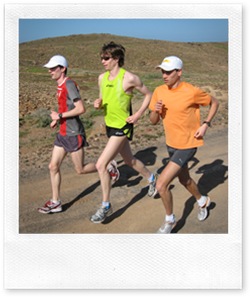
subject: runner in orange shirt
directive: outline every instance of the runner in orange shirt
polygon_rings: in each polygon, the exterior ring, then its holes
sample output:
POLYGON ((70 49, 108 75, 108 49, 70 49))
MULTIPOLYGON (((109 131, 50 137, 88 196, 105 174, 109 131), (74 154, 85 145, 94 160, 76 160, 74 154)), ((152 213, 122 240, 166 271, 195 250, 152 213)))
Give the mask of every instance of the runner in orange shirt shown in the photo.
POLYGON ((206 219, 208 213, 207 209, 210 204, 210 198, 201 194, 196 183, 190 176, 187 165, 188 161, 195 155, 198 147, 203 145, 203 137, 217 111, 219 105, 217 99, 204 92, 200 89, 186 82, 181 82, 183 63, 181 59, 175 56, 170 56, 165 58, 157 68, 161 70, 164 84, 156 88, 153 94, 149 107, 151 111, 150 116, 150 120, 152 124, 156 124, 162 119, 165 132, 167 147, 170 159, 167 165, 159 176, 156 184, 156 188, 161 197, 166 213, 165 221, 156 233, 169 234, 175 225, 175 217, 173 213, 173 198, 169 186, 173 179, 177 177, 182 185, 196 198, 198 205, 198 220, 202 221, 206 219), (205 121, 200 126, 200 106, 211 105, 205 121))

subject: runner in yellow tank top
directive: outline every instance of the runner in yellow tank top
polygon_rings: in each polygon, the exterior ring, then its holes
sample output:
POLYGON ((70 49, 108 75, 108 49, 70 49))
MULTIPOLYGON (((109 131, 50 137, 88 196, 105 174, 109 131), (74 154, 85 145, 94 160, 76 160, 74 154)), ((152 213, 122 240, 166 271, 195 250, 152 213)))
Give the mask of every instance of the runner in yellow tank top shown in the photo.
POLYGON ((126 71, 121 67, 118 74, 113 80, 109 80, 110 72, 108 71, 104 74, 101 85, 101 92, 103 100, 103 105, 105 117, 105 122, 107 126, 115 128, 122 128, 126 124, 126 120, 131 114, 131 103, 132 95, 125 92, 123 88, 123 83, 124 75, 126 71))
POLYGON ((125 50, 123 46, 110 41, 101 48, 101 60, 106 72, 100 75, 98 80, 100 92, 99 97, 94 103, 94 107, 98 109, 103 108, 107 132, 108 142, 97 162, 96 166, 99 174, 102 190, 102 204, 95 214, 91 216, 92 223, 99 223, 104 221, 106 217, 112 213, 112 208, 110 202, 110 195, 111 185, 109 175, 107 169, 107 164, 112 160, 120 153, 126 165, 128 165, 148 179, 149 183, 149 188, 148 195, 153 196, 155 189, 156 177, 145 166, 142 162, 134 157, 130 147, 129 140, 132 138, 133 126, 147 109, 151 98, 151 93, 141 81, 139 77, 132 73, 124 70, 122 67, 124 63, 125 50), (139 91, 144 97, 143 103, 137 112, 132 114, 131 109, 132 89, 139 91))

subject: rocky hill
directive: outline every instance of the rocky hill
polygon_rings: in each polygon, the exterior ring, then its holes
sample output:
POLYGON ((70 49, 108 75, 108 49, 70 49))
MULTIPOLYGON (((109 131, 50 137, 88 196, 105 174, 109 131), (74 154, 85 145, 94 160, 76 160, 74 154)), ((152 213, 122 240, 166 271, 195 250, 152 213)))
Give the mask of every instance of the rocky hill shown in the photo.
MULTIPOLYGON (((90 144, 87 157, 96 159, 106 142, 106 138, 103 126, 103 118, 101 114, 96 112, 93 107, 93 102, 98 96, 97 77, 103 70, 100 60, 99 52, 103 44, 112 41, 122 44, 126 49, 125 68, 139 75, 143 81, 152 92, 157 85, 162 84, 161 74, 155 68, 165 56, 174 55, 181 57, 184 63, 183 79, 204 89, 216 97, 221 103, 220 110, 213 124, 218 127, 227 125, 228 105, 228 43, 179 43, 155 40, 149 40, 102 34, 92 34, 88 35, 74 35, 65 37, 51 38, 19 44, 19 95, 20 135, 19 139, 20 153, 20 175, 32 174, 39 169, 47 169, 47 164, 49 160, 55 132, 50 130, 49 125, 50 120, 48 116, 49 110, 57 108, 55 82, 51 80, 46 69, 42 67, 54 54, 63 54, 69 60, 69 76, 76 80, 80 87, 83 100, 87 110, 83 120, 86 127, 90 144)), ((155 142, 158 136, 163 134, 161 126, 153 127, 149 123, 147 113, 135 127, 135 139, 132 143, 132 147, 136 150, 155 142)), ((134 100, 134 110, 141 104, 142 97, 135 93, 134 100)))

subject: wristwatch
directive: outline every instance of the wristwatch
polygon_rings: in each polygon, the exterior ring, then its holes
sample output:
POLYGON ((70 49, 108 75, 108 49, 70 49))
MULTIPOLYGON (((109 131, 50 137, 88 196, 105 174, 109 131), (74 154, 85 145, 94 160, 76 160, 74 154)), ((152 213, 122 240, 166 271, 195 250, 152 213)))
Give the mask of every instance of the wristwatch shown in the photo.
POLYGON ((61 118, 62 120, 63 115, 62 117, 62 113, 59 113, 58 115, 60 120, 61 118))
POLYGON ((211 123, 208 121, 204 121, 203 124, 207 124, 208 127, 211 127, 211 123))

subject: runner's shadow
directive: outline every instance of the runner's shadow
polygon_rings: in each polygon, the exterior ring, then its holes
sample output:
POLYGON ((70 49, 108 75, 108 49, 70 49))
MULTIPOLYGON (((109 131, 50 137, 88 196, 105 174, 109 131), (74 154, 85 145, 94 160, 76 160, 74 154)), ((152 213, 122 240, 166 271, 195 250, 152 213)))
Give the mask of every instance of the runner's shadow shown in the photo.
POLYGON ((67 203, 62 205, 62 212, 64 212, 69 209, 72 205, 85 196, 89 194, 95 190, 100 184, 100 181, 98 181, 86 189, 82 192, 76 197, 71 201, 67 203))
MULTIPOLYGON (((131 187, 139 184, 140 182, 143 178, 140 176, 132 180, 130 180, 131 178, 139 175, 139 173, 129 166, 125 164, 118 167, 120 174, 120 176, 119 180, 111 187, 119 187, 127 185, 127 187, 131 187)), ((138 152, 134 155, 135 158, 143 162, 145 166, 150 166, 154 165, 157 157, 155 153, 153 152, 158 148, 156 147, 152 147, 145 149, 138 152)), ((118 161, 118 164, 122 162, 124 161, 118 161)))
MULTIPOLYGON (((196 172, 198 174, 202 174, 202 175, 198 182, 198 187, 200 191, 203 195, 207 195, 212 189, 216 188, 219 184, 223 184, 227 180, 228 176, 227 177, 228 166, 223 165, 223 160, 218 159, 211 163, 212 164, 207 164, 199 168, 196 172)), ((196 203, 196 199, 192 196, 187 199, 185 203, 183 212, 182 217, 178 220, 176 225, 172 231, 172 233, 178 233, 178 231, 182 229, 185 224, 186 220, 194 208, 194 206, 196 203)), ((208 208, 208 217, 209 215, 209 211, 215 208, 216 204, 213 201, 208 208)))
MULTIPOLYGON (((126 185, 128 186, 126 187, 131 187, 139 184, 140 182, 143 178, 137 174, 139 173, 130 167, 126 165, 123 165, 119 167, 120 175, 120 177, 118 181, 112 186, 115 187, 120 187, 126 185), (132 180, 129 179, 134 176, 139 176, 136 178, 132 180)), ((141 160, 146 166, 154 164, 156 159, 156 154, 153 152, 158 148, 156 147, 151 147, 146 149, 138 152, 134 155, 137 159, 141 160)), ((100 184, 100 181, 97 182, 86 189, 70 202, 63 205, 62 208, 62 212, 66 211, 69 208, 76 202, 85 196, 89 194, 95 190, 100 184)), ((121 160, 118 164, 122 162, 121 160)))
POLYGON ((122 215, 124 214, 127 209, 140 200, 144 197, 145 197, 148 191, 148 189, 149 188, 145 187, 141 189, 140 193, 139 193, 130 200, 130 202, 123 207, 119 209, 112 214, 106 218, 104 222, 101 223, 103 224, 108 224, 122 215))
POLYGON ((157 148, 157 147, 153 146, 155 147, 150 147, 143 150, 139 151, 134 155, 135 157, 136 158, 143 162, 145 166, 151 166, 155 164, 157 156, 154 152, 157 148))
MULTIPOLYGON (((126 187, 131 187, 139 184, 142 179, 142 177, 137 175, 139 173, 127 165, 123 165, 119 167, 120 174, 120 178, 119 179, 112 187, 120 187, 126 185, 128 186, 126 187), (133 179, 134 180, 129 180, 132 176, 138 176, 137 178, 133 179)), ((137 159, 141 160, 146 166, 153 165, 155 162, 157 155, 153 152, 158 148, 156 147, 151 147, 144 150, 142 150, 138 152, 134 155, 137 159)), ((69 208, 76 202, 85 196, 89 194, 95 190, 100 184, 100 181, 97 182, 86 189, 70 202, 63 205, 62 208, 62 212, 66 211, 69 208)), ((133 198, 136 200, 131 204, 135 203, 137 198, 133 198)), ((118 164, 122 162, 121 160, 118 164)), ((138 200, 142 198, 142 197, 138 199, 138 200)))

